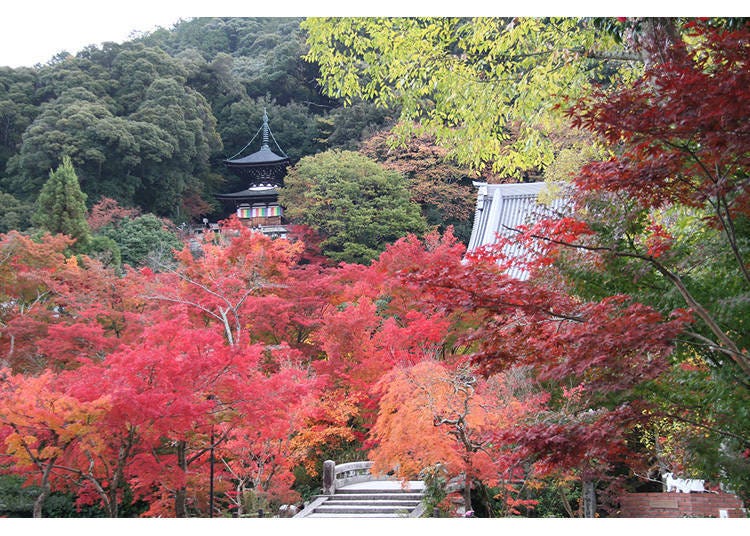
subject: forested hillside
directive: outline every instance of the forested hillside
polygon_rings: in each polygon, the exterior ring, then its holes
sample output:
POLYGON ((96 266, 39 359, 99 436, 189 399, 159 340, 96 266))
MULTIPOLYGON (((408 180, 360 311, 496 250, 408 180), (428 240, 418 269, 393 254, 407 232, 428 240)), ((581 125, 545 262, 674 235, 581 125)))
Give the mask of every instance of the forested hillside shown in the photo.
POLYGON ((293 161, 329 148, 355 149, 363 138, 388 124, 394 115, 371 104, 360 103, 346 109, 338 102, 322 95, 316 83, 316 66, 301 59, 307 48, 297 19, 204 18, 188 20, 122 44, 93 44, 75 56, 62 54, 35 68, 0 68, 0 231, 26 228, 30 223, 29 212, 51 170, 57 167, 65 154, 71 158, 90 208, 103 197, 115 199, 121 205, 167 217, 178 223, 214 213, 212 193, 240 189, 220 162, 244 148, 259 128, 264 107, 268 110, 275 139, 293 161))

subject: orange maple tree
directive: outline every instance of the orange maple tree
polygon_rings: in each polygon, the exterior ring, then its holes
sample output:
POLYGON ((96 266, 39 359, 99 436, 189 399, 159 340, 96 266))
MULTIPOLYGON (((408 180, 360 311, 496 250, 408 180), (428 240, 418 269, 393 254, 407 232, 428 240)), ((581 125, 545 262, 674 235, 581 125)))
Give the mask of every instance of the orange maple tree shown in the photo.
POLYGON ((376 472, 385 473, 395 470, 404 479, 421 478, 423 469, 440 465, 455 482, 461 485, 466 510, 471 509, 470 493, 474 481, 480 481, 489 486, 497 486, 523 478, 519 463, 524 459, 518 456, 512 445, 498 440, 499 433, 543 409, 548 399, 547 394, 531 388, 527 376, 518 370, 485 378, 477 375, 473 367, 466 364, 450 366, 446 363, 432 360, 425 360, 412 366, 396 367, 373 388, 383 392, 378 418, 371 432, 374 448, 369 452, 376 472))
POLYGON ((37 376, 12 375, 4 378, 0 385, 0 438, 5 446, 0 456, 0 463, 9 465, 12 471, 26 478, 26 485, 36 485, 40 489, 33 507, 33 517, 41 517, 44 502, 50 493, 54 484, 65 487, 75 471, 73 467, 83 458, 96 456, 103 448, 104 438, 100 424, 102 417, 110 408, 110 401, 106 395, 90 401, 82 401, 68 394, 66 387, 54 373, 47 371, 37 376))

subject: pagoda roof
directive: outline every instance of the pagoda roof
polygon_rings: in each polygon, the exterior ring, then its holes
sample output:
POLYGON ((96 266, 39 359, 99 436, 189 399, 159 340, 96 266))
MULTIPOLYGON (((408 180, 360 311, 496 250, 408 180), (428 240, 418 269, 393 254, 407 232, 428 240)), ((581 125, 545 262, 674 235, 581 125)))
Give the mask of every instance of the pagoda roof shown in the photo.
POLYGON ((236 200, 258 198, 266 197, 278 194, 278 187, 274 186, 268 187, 254 187, 236 192, 224 194, 214 194, 214 197, 221 200, 236 200))
POLYGON ((283 151, 276 142, 277 147, 283 156, 278 155, 271 150, 269 146, 269 141, 273 136, 270 129, 268 116, 264 107, 263 121, 259 130, 250 142, 237 154, 229 159, 224 160, 225 165, 229 167, 251 167, 278 164, 289 164, 289 158, 285 155, 283 151), (237 158, 252 142, 257 135, 262 132, 262 144, 259 150, 245 157, 237 158))
POLYGON ((289 158, 285 156, 281 156, 273 152, 269 147, 270 146, 264 144, 261 149, 245 157, 234 159, 228 159, 224 161, 227 166, 249 166, 275 164, 289 161, 289 158))

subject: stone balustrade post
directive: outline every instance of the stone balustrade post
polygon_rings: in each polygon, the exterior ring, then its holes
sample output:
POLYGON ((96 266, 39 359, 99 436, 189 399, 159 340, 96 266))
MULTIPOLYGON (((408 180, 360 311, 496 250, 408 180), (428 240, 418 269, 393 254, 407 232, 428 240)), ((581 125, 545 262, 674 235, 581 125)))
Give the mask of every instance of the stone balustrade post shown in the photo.
POLYGON ((335 462, 331 460, 326 460, 323 465, 323 494, 329 495, 333 495, 335 492, 335 462))

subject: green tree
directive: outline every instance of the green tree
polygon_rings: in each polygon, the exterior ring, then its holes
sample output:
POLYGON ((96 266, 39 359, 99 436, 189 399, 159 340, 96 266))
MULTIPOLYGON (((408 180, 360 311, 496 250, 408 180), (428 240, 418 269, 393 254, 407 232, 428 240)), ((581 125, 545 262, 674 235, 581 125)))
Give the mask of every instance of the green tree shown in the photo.
POLYGON ((142 42, 149 46, 161 48, 174 56, 180 56, 185 50, 194 49, 209 62, 223 54, 232 57, 232 76, 243 85, 248 97, 259 98, 269 94, 282 105, 297 102, 327 103, 314 85, 309 82, 318 76, 315 65, 304 61, 302 57, 306 51, 305 41, 299 26, 300 19, 291 17, 267 18, 221 17, 200 17, 178 23, 171 31, 161 30, 143 38, 142 42))
POLYGON ((148 97, 147 92, 154 82, 162 78, 171 78, 184 85, 187 79, 187 71, 182 63, 178 60, 169 56, 166 52, 158 48, 144 46, 140 43, 134 42, 125 47, 114 59, 112 63, 112 75, 117 81, 117 90, 114 95, 116 102, 122 107, 123 115, 131 113, 140 107, 143 100, 148 97))
POLYGON ((329 96, 349 102, 360 98, 386 106, 400 105, 402 135, 417 133, 432 135, 462 163, 480 169, 490 163, 499 174, 519 177, 527 170, 546 166, 553 160, 556 149, 556 137, 565 123, 558 106, 588 90, 592 81, 611 83, 626 79, 642 66, 642 58, 628 49, 619 37, 627 26, 614 19, 603 21, 574 18, 311 18, 300 24, 307 31, 310 50, 305 58, 318 64, 321 72, 320 82, 329 96))
POLYGON ((329 125, 330 133, 326 135, 324 141, 328 148, 337 148, 343 150, 358 150, 365 141, 382 129, 391 126, 398 115, 397 111, 376 106, 372 102, 359 101, 350 106, 333 108, 321 121, 329 125))
POLYGON ((137 267, 143 266, 155 259, 161 262, 172 259, 173 250, 182 248, 183 244, 174 232, 170 231, 164 221, 151 214, 145 214, 133 219, 123 219, 101 230, 101 236, 112 240, 118 248, 122 263, 137 267))
POLYGON ((470 238, 476 201, 476 190, 472 184, 472 179, 485 180, 497 179, 488 174, 481 177, 466 168, 462 168, 446 157, 448 151, 434 144, 434 140, 426 137, 412 139, 403 147, 392 148, 389 143, 390 135, 387 130, 373 136, 364 142, 360 152, 381 163, 384 167, 403 174, 407 178, 412 200, 420 205, 428 224, 444 232, 448 226, 453 226, 455 235, 467 245, 470 238))
POLYGON ((204 184, 212 181, 209 164, 211 155, 221 149, 222 143, 216 131, 216 120, 206 100, 202 95, 172 78, 159 78, 150 84, 134 113, 128 118, 157 136, 151 138, 152 144, 148 149, 154 148, 157 152, 143 156, 149 160, 149 166, 141 171, 142 186, 136 193, 135 202, 145 210, 175 218, 179 217, 184 196, 191 191, 203 192, 204 184))
POLYGON ((111 77, 107 63, 103 64, 94 57, 82 55, 76 57, 61 54, 58 61, 52 61, 38 70, 38 79, 34 93, 37 99, 42 102, 54 100, 70 89, 77 88, 84 88, 102 99, 106 97, 116 88, 116 81, 111 77))
POLYGON ((33 205, 29 203, 25 203, 10 194, 0 191, 0 233, 6 233, 12 230, 23 231, 31 225, 31 216, 33 212, 33 205))
POLYGON ((233 71, 233 57, 224 52, 220 52, 210 61, 205 60, 198 50, 191 48, 180 52, 177 56, 188 71, 188 85, 201 93, 209 102, 214 114, 218 118, 227 106, 242 99, 246 96, 245 89, 239 78, 233 71))
POLYGON ((286 187, 280 192, 280 200, 286 208, 286 215, 294 222, 309 225, 326 238, 322 244, 322 252, 333 260, 354 263, 367 263, 384 250, 386 245, 410 233, 422 233, 426 228, 426 223, 417 204, 411 201, 404 177, 355 152, 330 150, 314 156, 305 157, 290 171, 285 180, 286 187))
MULTIPOLYGON (((139 204, 144 210, 174 217, 181 216, 185 199, 195 193, 202 194, 214 180, 209 164, 211 156, 222 147, 216 129, 216 121, 208 104, 201 94, 172 77, 156 77, 144 91, 118 96, 126 101, 119 103, 108 97, 101 97, 82 87, 74 87, 66 90, 58 97, 42 106, 40 113, 26 130, 19 153, 10 158, 5 184, 8 192, 23 200, 33 198, 42 186, 46 172, 55 165, 60 154, 68 155, 76 166, 82 190, 93 200, 103 197, 114 198, 127 205, 139 204), (132 107, 131 98, 138 103, 136 109, 128 115, 118 115, 122 109, 132 107)), ((136 72, 122 82, 133 88, 136 72)))
POLYGON ((0 173, 5 169, 7 160, 17 152, 24 131, 32 121, 38 110, 38 105, 35 98, 35 87, 38 82, 37 73, 32 69, 27 68, 11 69, 7 67, 0 67, 0 173))
POLYGON ((53 234, 63 234, 76 239, 75 249, 82 250, 87 245, 91 237, 90 229, 86 220, 86 195, 81 191, 77 176, 69 156, 64 156, 61 163, 56 170, 50 172, 48 181, 44 184, 37 200, 36 210, 32 218, 34 224, 53 234))
POLYGON ((140 163, 151 141, 145 128, 140 128, 115 115, 112 103, 81 87, 74 87, 63 92, 61 96, 43 105, 39 114, 25 132, 19 153, 10 160, 7 191, 22 199, 32 199, 38 194, 47 174, 57 163, 61 154, 69 156, 76 167, 82 189, 92 198, 104 195, 130 202, 139 183, 137 176, 127 171, 140 163))
POLYGON ((280 104, 287 104, 293 101, 315 101, 322 100, 314 87, 308 81, 316 76, 314 65, 304 62, 303 57, 306 51, 305 41, 299 26, 300 19, 288 18, 267 18, 263 19, 245 19, 245 24, 257 22, 256 29, 252 33, 245 31, 239 40, 234 69, 242 79, 249 96, 259 97, 268 94, 272 95, 280 104))

